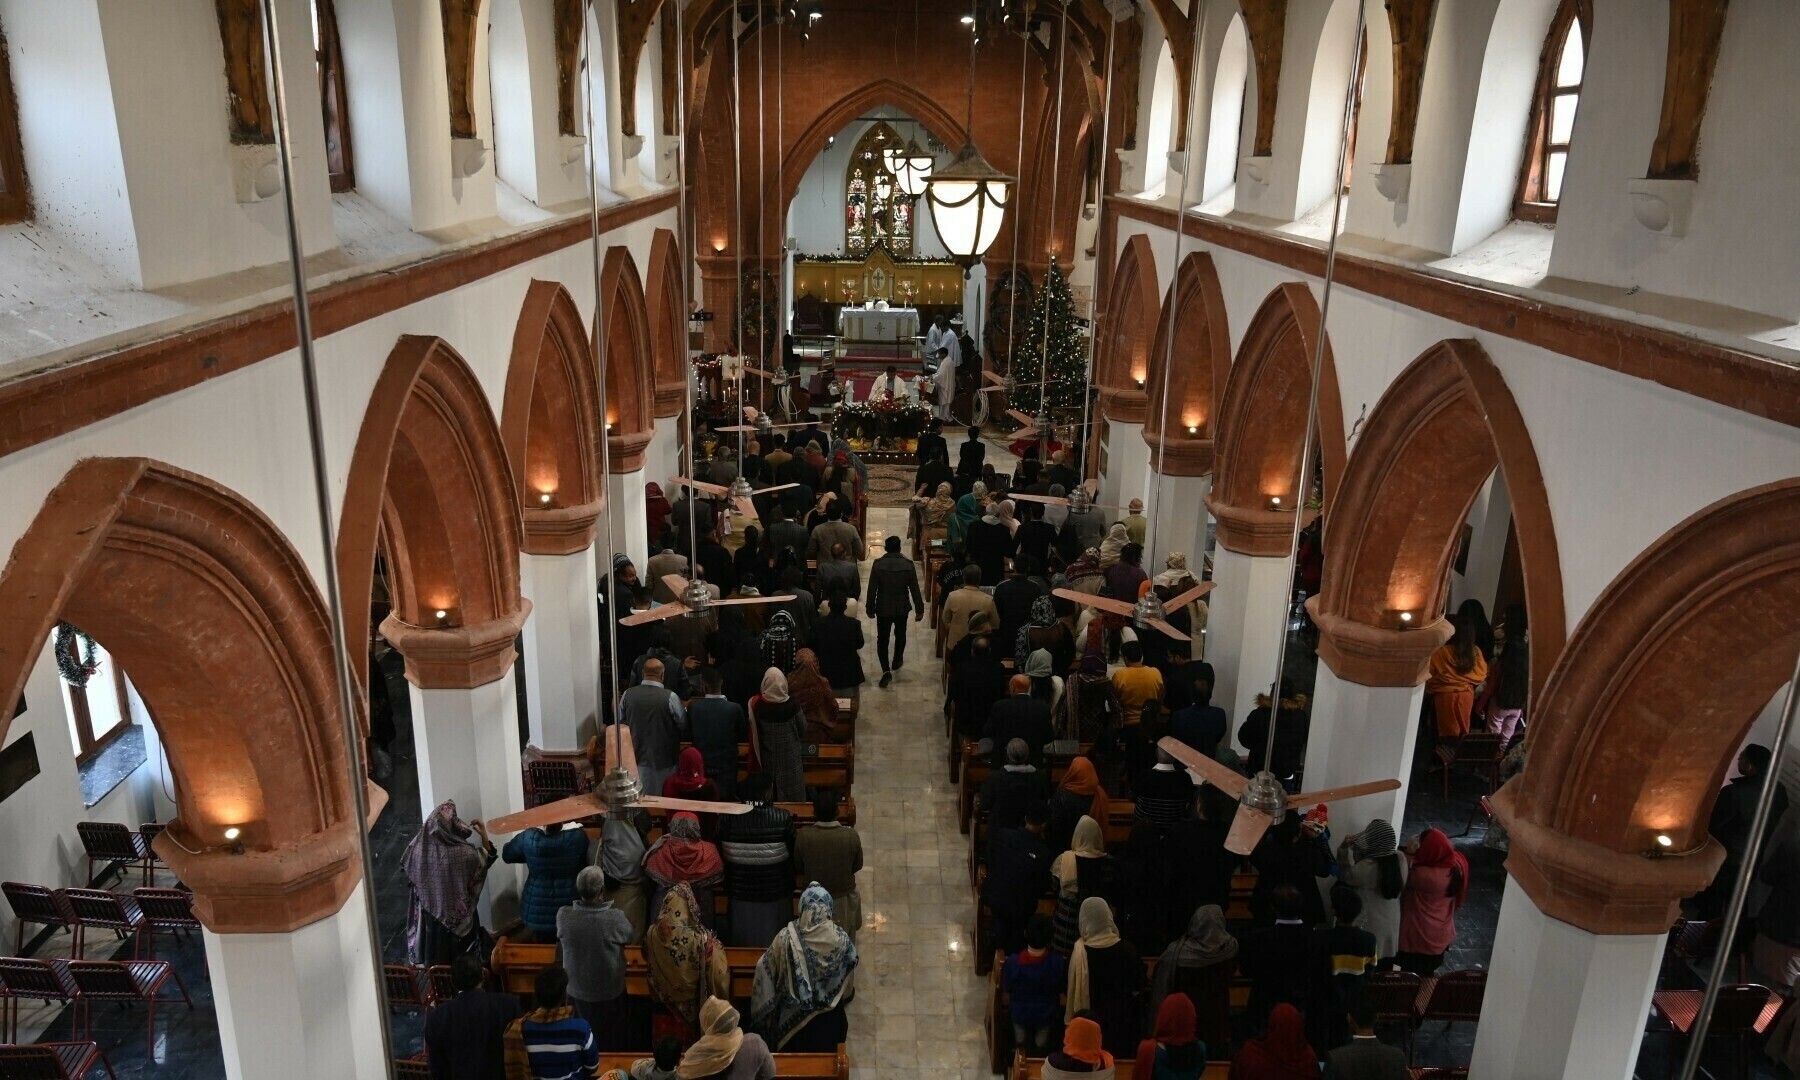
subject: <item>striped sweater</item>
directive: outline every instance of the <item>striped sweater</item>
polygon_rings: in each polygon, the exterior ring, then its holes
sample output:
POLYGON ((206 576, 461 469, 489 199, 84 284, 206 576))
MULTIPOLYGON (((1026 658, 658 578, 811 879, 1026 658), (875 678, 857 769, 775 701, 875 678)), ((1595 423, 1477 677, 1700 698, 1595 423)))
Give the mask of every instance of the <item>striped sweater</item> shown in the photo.
POLYGON ((588 1022, 575 1016, 571 1007, 536 1010, 514 1021, 507 1030, 505 1037, 505 1055, 507 1080, 571 1080, 594 1077, 599 1065, 599 1052, 588 1022))

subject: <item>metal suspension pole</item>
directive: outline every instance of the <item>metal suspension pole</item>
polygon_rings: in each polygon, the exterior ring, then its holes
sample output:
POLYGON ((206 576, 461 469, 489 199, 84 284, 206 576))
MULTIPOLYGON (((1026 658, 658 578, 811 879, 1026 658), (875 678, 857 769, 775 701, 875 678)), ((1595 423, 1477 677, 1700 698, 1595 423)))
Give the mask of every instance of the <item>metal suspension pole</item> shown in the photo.
MULTIPOLYGON (((278 19, 274 0, 261 0, 265 47, 271 75, 282 185, 282 200, 290 269, 295 287, 294 314, 312 467, 315 508, 324 549, 322 566, 332 640, 352 808, 356 816, 354 831, 357 842, 367 939, 372 967, 384 961, 373 875, 373 856, 368 835, 367 775, 353 692, 356 685, 350 664, 343 601, 336 560, 337 541, 324 439, 318 376, 303 255, 295 205, 293 152, 288 127, 285 71, 281 55, 278 19)), ((392 1076, 392 1060, 385 1051, 392 1043, 385 979, 376 978, 377 1008, 383 1052, 382 1074, 392 1076)))
MULTIPOLYGON (((591 270, 594 292, 594 319, 598 381, 598 404, 603 424, 600 452, 603 490, 611 485, 610 455, 610 422, 606 420, 609 404, 609 354, 606 327, 610 324, 602 294, 597 160, 594 155, 601 150, 594 121, 591 84, 596 56, 589 31, 591 9, 584 3, 582 34, 588 62, 587 75, 589 84, 583 87, 584 122, 587 138, 591 270)), ((597 693, 597 703, 609 698, 609 715, 616 717, 620 690, 617 630, 621 615, 613 562, 616 556, 612 508, 609 497, 605 508, 604 545, 606 560, 607 671, 610 677, 604 690, 609 689, 611 694, 597 693)))
MULTIPOLYGON (((1104 87, 1105 99, 1103 108, 1096 204, 1101 207, 1107 194, 1107 182, 1114 59, 1114 38, 1117 20, 1108 23, 1107 52, 1104 87)), ((1090 429, 1091 384, 1095 349, 1098 335, 1098 322, 1095 305, 1090 299, 1089 313, 1090 332, 1084 367, 1082 413, 1079 442, 1082 456, 1080 475, 1085 481, 1086 459, 1091 442, 1090 429)), ((1103 209, 1096 210, 1103 222, 1103 209)))
MULTIPOLYGON (((1059 22, 1056 70, 1056 92, 1050 198, 1047 216, 1049 224, 1050 267, 1054 269, 1056 258, 1055 218, 1059 176, 1067 41, 1067 18, 1071 0, 1062 0, 1062 13, 1059 22)), ((1049 311, 1050 303, 1049 274, 1047 270, 1043 294, 1044 310, 1042 334, 1040 340, 1040 401, 1037 416, 1047 419, 1047 393, 1050 380, 1048 353, 1049 311)), ((1047 425, 1039 430, 1040 468, 1043 464, 1043 453, 1054 434, 1054 425, 1047 425)))
POLYGON ((1769 764, 1751 823, 1748 846, 1737 875, 1698 1014, 1690 1033, 1690 1039, 1680 1074, 1681 1080, 1695 1080, 1719 993, 1726 979, 1726 969, 1739 928, 1748 894, 1762 850, 1764 836, 1771 819, 1774 795, 1781 787, 1781 769, 1800 699, 1800 656, 1797 657, 1794 671, 1789 682, 1769 764))
MULTIPOLYGON (((1010 270, 1012 277, 1009 293, 1007 330, 1008 358, 1008 375, 1014 377, 1011 353, 1017 348, 1015 320, 1020 277, 1018 253, 1021 230, 1016 212, 1014 216, 1010 270)), ((1031 36, 1029 19, 1021 15, 1025 21, 1021 36, 1021 48, 1017 161, 1022 169, 1025 140, 1025 96, 1030 54, 1029 48, 1031 36)), ((1016 189, 1013 198, 1016 203, 1016 189)))
POLYGON ((1354 113, 1357 76, 1364 45, 1366 14, 1364 7, 1359 4, 1340 134, 1340 142, 1333 200, 1334 209, 1331 230, 1328 239, 1320 305, 1320 329, 1311 360, 1307 419, 1300 463, 1299 484, 1288 552, 1289 566, 1288 584, 1283 597, 1283 609, 1271 697, 1271 708, 1263 760, 1265 768, 1272 762, 1275 735, 1279 720, 1288 628, 1287 609, 1291 605, 1297 566, 1296 552, 1298 547, 1305 501, 1303 494, 1309 484, 1312 465, 1312 449, 1317 429, 1321 370, 1344 199, 1343 182, 1348 159, 1351 121, 1354 113))
MULTIPOLYGON (((758 367, 766 363, 767 304, 765 294, 767 282, 766 268, 765 177, 766 122, 764 58, 766 15, 759 1, 757 12, 758 140, 757 157, 758 216, 756 272, 758 276, 757 298, 758 302, 758 367)), ((758 378, 758 412, 767 405, 764 397, 766 382, 758 378)), ((740 469, 745 433, 739 431, 740 469)), ((740 413, 739 427, 743 426, 740 413)))

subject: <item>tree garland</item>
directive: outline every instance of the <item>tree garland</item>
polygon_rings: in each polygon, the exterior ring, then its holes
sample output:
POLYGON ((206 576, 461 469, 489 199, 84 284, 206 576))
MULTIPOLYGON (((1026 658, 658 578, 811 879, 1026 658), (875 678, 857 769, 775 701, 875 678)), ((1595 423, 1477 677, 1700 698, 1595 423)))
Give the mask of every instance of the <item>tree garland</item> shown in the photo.
POLYGON ((100 666, 97 643, 71 624, 59 621, 56 628, 54 653, 59 672, 64 681, 75 689, 84 689, 100 666), (78 642, 80 647, 79 657, 77 651, 78 642))

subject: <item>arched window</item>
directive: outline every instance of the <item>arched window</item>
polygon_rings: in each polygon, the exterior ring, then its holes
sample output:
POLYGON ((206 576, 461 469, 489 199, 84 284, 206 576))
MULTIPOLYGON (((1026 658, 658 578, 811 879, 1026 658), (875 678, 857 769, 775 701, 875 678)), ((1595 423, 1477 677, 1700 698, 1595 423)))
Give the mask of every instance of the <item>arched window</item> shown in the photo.
POLYGON ((1554 222, 1562 188, 1593 21, 1591 0, 1561 0, 1546 37, 1515 207, 1515 218, 1546 223, 1554 222))
POLYGON ((1168 153, 1171 146, 1177 88, 1173 56, 1165 41, 1161 47, 1153 81, 1151 107, 1148 114, 1145 141, 1146 150, 1142 195, 1151 198, 1162 197, 1168 176, 1168 153))
POLYGON ((883 149, 904 147, 905 143, 894 129, 884 122, 876 122, 861 138, 852 153, 845 177, 845 254, 863 255, 879 243, 885 243, 892 255, 911 255, 914 249, 913 227, 916 207, 913 199, 905 194, 883 158, 883 149))
POLYGON ((9 55, 4 35, 0 33, 0 223, 19 221, 29 216, 29 205, 17 105, 13 90, 9 55))
POLYGON ((1222 42, 1213 83, 1207 144, 1207 153, 1200 202, 1208 202, 1235 183, 1240 153, 1240 141, 1248 94, 1248 81, 1251 75, 1246 32, 1242 16, 1233 14, 1222 42))
POLYGON ((345 192, 354 189, 354 178, 348 117, 348 103, 341 48, 332 0, 312 0, 312 25, 316 64, 322 107, 330 187, 333 192, 345 192))

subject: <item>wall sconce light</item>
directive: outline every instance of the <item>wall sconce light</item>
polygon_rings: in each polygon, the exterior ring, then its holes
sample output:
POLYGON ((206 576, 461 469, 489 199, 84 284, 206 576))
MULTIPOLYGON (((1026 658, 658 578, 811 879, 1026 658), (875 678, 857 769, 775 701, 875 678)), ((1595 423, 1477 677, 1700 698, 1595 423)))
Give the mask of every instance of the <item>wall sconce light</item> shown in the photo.
POLYGON ((441 628, 449 626, 449 612, 445 609, 437 609, 435 612, 435 618, 437 626, 441 628))
POLYGON ((726 248, 726 244, 722 241, 715 241, 712 246, 715 254, 722 254, 726 248))
POLYGON ((1187 431, 1190 436, 1197 436, 1199 431, 1199 426, 1196 424, 1189 424, 1187 427, 1187 431))
POLYGON ((551 492, 546 491, 539 494, 539 505, 547 507, 551 505, 553 497, 551 492))
POLYGON ((1136 388, 1141 391, 1145 388, 1145 377, 1138 376, 1134 378, 1136 388))
POLYGON ((1673 839, 1667 834, 1658 834, 1655 838, 1658 848, 1667 851, 1673 848, 1673 839))
POLYGON ((613 429, 614 425, 613 421, 608 420, 605 425, 605 430, 610 433, 613 429))
POLYGON ((1403 629, 1411 628, 1413 620, 1413 614, 1409 611, 1403 611, 1398 614, 1398 622, 1403 629))
POLYGON ((240 828, 236 826, 226 827, 223 833, 227 849, 234 854, 242 854, 244 850, 240 828))
POLYGON ((1283 512, 1290 509, 1283 504, 1283 500, 1280 496, 1272 495, 1267 498, 1267 509, 1272 512, 1283 512))

